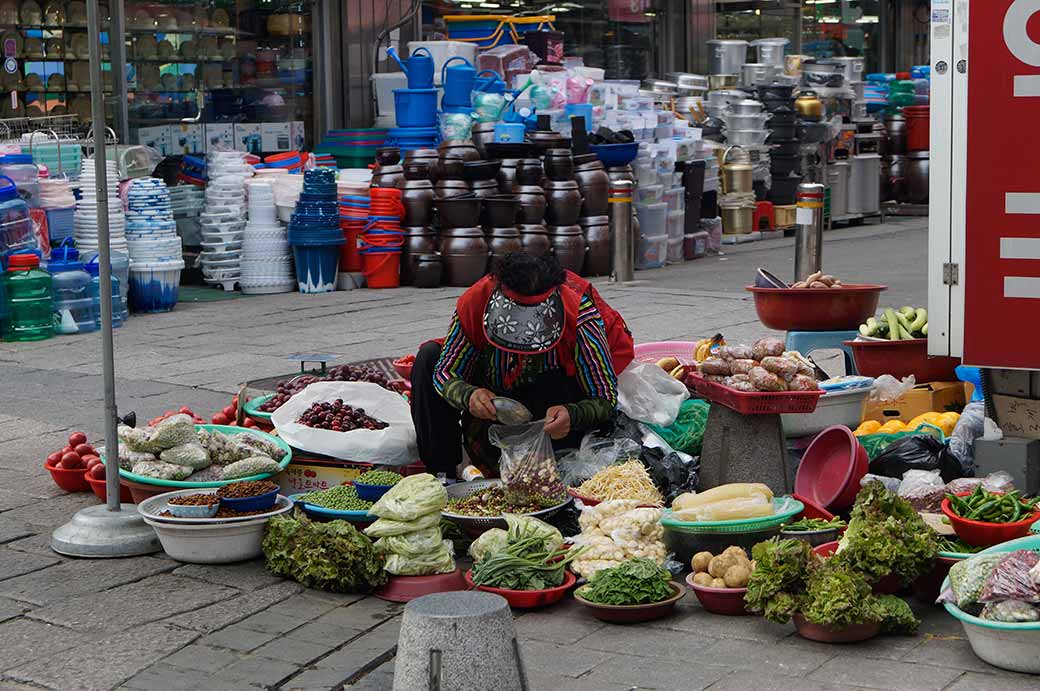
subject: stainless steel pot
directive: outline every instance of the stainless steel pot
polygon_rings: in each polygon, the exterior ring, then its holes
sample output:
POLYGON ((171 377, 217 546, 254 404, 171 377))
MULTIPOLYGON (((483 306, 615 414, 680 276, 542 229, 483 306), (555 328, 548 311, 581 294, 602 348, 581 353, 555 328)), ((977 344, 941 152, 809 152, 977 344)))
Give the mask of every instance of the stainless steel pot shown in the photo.
POLYGON ((831 218, 842 218, 848 214, 848 200, 850 165, 847 161, 836 161, 828 167, 828 180, 831 191, 831 218))
POLYGON ((771 64, 763 63, 746 63, 741 66, 741 84, 746 87, 752 87, 760 85, 768 84, 773 81, 777 73, 777 67, 771 64))
POLYGON ((857 82, 862 81, 865 63, 864 57, 831 57, 821 62, 826 64, 839 65, 842 69, 845 82, 857 82))
POLYGON ((727 143, 734 146, 760 146, 764 144, 770 133, 768 130, 743 130, 727 129, 725 133, 727 143))
POLYGON ((751 99, 742 99, 742 100, 730 102, 728 107, 728 111, 736 115, 754 115, 763 112, 764 104, 759 101, 751 99))
POLYGON ((732 75, 739 74, 741 66, 746 62, 748 42, 744 40, 727 40, 717 39, 707 41, 708 53, 709 74, 718 75, 732 75))
POLYGON ((702 93, 708 90, 709 86, 707 77, 703 75, 688 73, 670 73, 668 76, 671 81, 675 83, 680 94, 695 95, 702 93))
POLYGON ((880 178, 881 158, 880 154, 864 154, 853 156, 850 160, 850 171, 848 209, 849 213, 872 214, 877 213, 880 207, 880 178))
POLYGON ((790 43, 789 39, 780 37, 764 38, 752 41, 751 45, 755 47, 758 62, 772 65, 779 69, 784 67, 784 53, 786 46, 790 43))
POLYGON ((810 88, 822 87, 835 88, 840 88, 844 82, 844 69, 841 65, 825 63, 802 63, 802 79, 804 84, 810 88))
POLYGON ((895 114, 885 117, 884 124, 887 132, 889 144, 888 152, 897 155, 902 155, 906 153, 907 149, 907 123, 903 115, 899 114, 895 114))
POLYGON ((758 113, 760 114, 748 115, 724 114, 722 119, 727 129, 736 130, 764 130, 767 121, 772 117, 769 113, 758 113))

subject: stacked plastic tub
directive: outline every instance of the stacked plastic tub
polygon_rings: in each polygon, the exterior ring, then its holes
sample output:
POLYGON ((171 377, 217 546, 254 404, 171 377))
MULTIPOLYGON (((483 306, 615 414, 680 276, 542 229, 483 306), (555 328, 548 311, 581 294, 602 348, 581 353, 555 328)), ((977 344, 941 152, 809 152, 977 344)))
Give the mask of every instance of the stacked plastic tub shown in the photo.
POLYGON ((366 285, 372 289, 400 287, 400 264, 404 238, 404 233, 400 225, 404 212, 400 190, 396 188, 371 188, 370 193, 370 214, 362 236, 362 245, 361 256, 366 285))
MULTIPOLYGON (((663 201, 643 204, 635 204, 635 208, 640 230, 640 239, 637 255, 635 268, 641 270, 662 267, 665 263, 667 256, 669 238, 668 227, 668 205, 663 201)), ((682 242, 680 237, 680 250, 682 242)))
POLYGON ((294 290, 293 261, 289 248, 286 230, 277 220, 273 187, 269 180, 256 178, 246 183, 248 202, 248 221, 243 232, 241 262, 241 275, 239 283, 242 292, 248 294, 268 294, 288 292, 294 290))
POLYGON ((52 246, 56 246, 66 239, 74 236, 74 222, 76 201, 66 178, 40 180, 39 206, 45 211, 49 236, 52 246))
MULTIPOLYGON (((438 122, 438 89, 434 88, 433 59, 425 59, 423 63, 424 69, 409 69, 407 74, 408 88, 394 90, 395 115, 397 127, 389 131, 385 146, 396 146, 403 151, 435 147, 439 138, 438 122)), ((470 93, 466 92, 465 105, 468 111, 470 105, 470 93)), ((472 76, 469 81, 472 90, 472 76)), ((471 64, 468 69, 473 70, 471 64)))
POLYGON ((182 241, 177 234, 170 201, 170 194, 164 182, 156 178, 138 178, 131 181, 127 194, 127 217, 126 226, 127 248, 130 258, 130 296, 134 310, 140 312, 162 312, 172 310, 178 299, 180 275, 184 267, 182 241))
POLYGON ((337 207, 336 171, 326 168, 317 168, 305 172, 302 191, 292 216, 288 231, 289 243, 293 250, 298 288, 301 293, 314 293, 331 292, 336 289, 341 246, 345 240, 339 225, 339 211, 337 207))
POLYGON ((231 291, 241 278, 240 264, 243 232, 246 221, 245 181, 253 176, 253 168, 246 161, 242 152, 212 152, 207 155, 207 171, 209 179, 205 193, 206 206, 199 216, 202 235, 202 250, 199 259, 204 280, 208 283, 221 285, 225 291, 231 291))
MULTIPOLYGON (((83 167, 79 181, 82 196, 76 204, 73 235, 77 249, 84 254, 98 251, 97 205, 95 169, 94 158, 84 159, 83 167)), ((116 161, 106 161, 107 194, 110 249, 117 252, 128 253, 127 242, 125 235, 126 221, 122 201, 119 196, 119 176, 116 161)))

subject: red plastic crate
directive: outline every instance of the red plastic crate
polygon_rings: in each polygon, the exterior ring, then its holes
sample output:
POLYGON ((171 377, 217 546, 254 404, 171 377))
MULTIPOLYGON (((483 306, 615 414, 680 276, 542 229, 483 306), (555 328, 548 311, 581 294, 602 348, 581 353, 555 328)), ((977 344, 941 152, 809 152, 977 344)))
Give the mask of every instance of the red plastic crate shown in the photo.
POLYGON ((742 392, 718 383, 709 381, 699 374, 692 374, 686 379, 694 390, 712 402, 723 405, 743 414, 773 414, 810 413, 814 412, 819 399, 825 392, 821 390, 813 391, 783 392, 742 392))

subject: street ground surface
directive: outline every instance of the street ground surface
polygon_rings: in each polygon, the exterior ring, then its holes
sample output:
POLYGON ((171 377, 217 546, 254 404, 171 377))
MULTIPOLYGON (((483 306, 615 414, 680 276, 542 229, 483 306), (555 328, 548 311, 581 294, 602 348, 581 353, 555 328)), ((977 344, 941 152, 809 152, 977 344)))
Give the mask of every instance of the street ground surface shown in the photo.
MULTIPOLYGON (((41 466, 46 454, 62 446, 69 431, 83 429, 93 441, 103 436, 100 338, 93 334, 29 344, 0 344, 0 690, 43 688, 65 691, 111 689, 390 689, 402 607, 373 598, 317 592, 268 574, 260 562, 226 566, 183 565, 164 556, 89 561, 64 558, 48 550, 49 533, 80 508, 96 503, 92 494, 62 494, 41 466)), ((916 637, 886 637, 852 646, 829 646, 802 640, 792 630, 756 619, 705 614, 690 593, 675 616, 653 624, 624 627, 598 623, 573 602, 516 617, 516 626, 533 689, 789 690, 859 689, 1035 691, 1038 678, 999 671, 975 658, 959 624, 936 607, 916 605, 924 621, 916 637)), ((172 314, 137 316, 115 334, 119 413, 135 410, 141 420, 185 404, 207 418, 225 405, 242 382, 294 372, 298 364, 285 358, 296 352, 332 352, 342 363, 411 353, 422 340, 444 334, 459 289, 404 289, 307 296, 294 294, 180 304, 172 314)), ((732 341, 749 341, 764 334, 744 287, 761 265, 785 277, 793 272, 792 239, 725 247, 723 255, 637 275, 635 285, 598 284, 607 300, 624 314, 638 341, 691 340, 721 331, 732 341)), ((824 250, 824 268, 848 282, 881 282, 890 286, 884 304, 924 304, 926 292, 926 220, 907 219, 828 232, 824 250)))

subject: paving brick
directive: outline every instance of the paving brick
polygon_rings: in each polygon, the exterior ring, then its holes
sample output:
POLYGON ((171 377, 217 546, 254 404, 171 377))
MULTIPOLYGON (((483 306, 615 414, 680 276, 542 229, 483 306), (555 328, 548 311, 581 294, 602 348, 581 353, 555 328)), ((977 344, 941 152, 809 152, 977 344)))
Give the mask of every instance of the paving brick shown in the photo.
POLYGON ((208 605, 234 595, 238 591, 222 586, 201 583, 192 579, 181 578, 168 574, 161 574, 99 593, 91 593, 73 598, 32 611, 33 618, 79 630, 113 631, 161 619, 208 605), (119 617, 112 617, 109 613, 120 612, 119 617))
POLYGON ((10 678, 64 691, 106 691, 128 679, 160 659, 192 641, 199 634, 163 624, 150 624, 142 627, 132 628, 96 642, 82 642, 71 649, 57 651, 49 655, 35 655, 32 661, 6 672, 10 678))
POLYGON ((361 629, 330 623, 322 623, 320 619, 308 623, 285 634, 291 638, 307 642, 320 643, 331 642, 339 645, 363 633, 361 629))
POLYGON ((162 662, 175 667, 209 673, 213 673, 222 668, 227 668, 241 659, 240 655, 230 651, 214 648, 197 643, 185 647, 165 658, 162 662))
POLYGON ((25 524, 0 515, 0 544, 6 543, 32 535, 34 531, 30 527, 25 524))
POLYGON ((637 628, 613 626, 600 629, 590 634, 575 644, 580 648, 632 655, 675 660, 687 660, 693 655, 700 655, 707 649, 718 643, 718 639, 686 632, 674 632, 665 636, 656 631, 641 631, 637 628))
MULTIPOLYGON (((14 492, 6 490, 0 490, 0 511, 5 511, 14 508, 27 505, 37 501, 37 498, 18 492, 14 492)), ((4 451, 0 450, 0 458, 2 460, 4 451)), ((38 465, 37 462, 32 465, 38 465)), ((28 462, 24 465, 28 466, 28 462)))
POLYGON ((115 587, 175 568, 175 563, 150 557, 137 557, 122 559, 88 560, 67 561, 39 572, 16 577, 0 582, 0 595, 37 604, 47 604, 115 587))
POLYGON ((818 668, 837 653, 836 647, 815 643, 799 638, 795 640, 786 640, 779 643, 760 642, 734 639, 725 639, 712 644, 700 653, 703 659, 714 665, 737 669, 766 667, 778 674, 789 676, 802 676, 818 668))
POLYGON ((238 625, 232 625, 201 638, 200 643, 208 646, 228 649, 241 652, 249 652, 277 638, 279 634, 255 631, 238 625))
POLYGON ((272 611, 272 607, 248 617, 239 622, 242 627, 266 633, 283 634, 301 625, 305 619, 299 619, 272 611))
POLYGON ((1011 676, 1001 676, 989 675, 972 672, 967 672, 960 677, 950 686, 946 687, 946 691, 1037 691, 1037 676, 1021 674, 1011 676))
POLYGON ((342 648, 330 654, 315 665, 316 669, 334 669, 344 671, 344 678, 349 678, 394 649, 397 644, 400 627, 400 619, 396 618, 380 625, 364 635, 352 641, 342 648))
POLYGON ((299 671, 299 666, 289 662, 257 656, 248 656, 229 666, 214 671, 214 675, 221 678, 237 682, 247 682, 255 685, 270 686, 277 686, 280 681, 289 677, 299 671))
POLYGON ((124 687, 136 689, 143 691, 181 691, 194 688, 205 683, 211 678, 209 674, 205 672, 180 668, 165 664, 160 662, 151 666, 135 675, 124 683, 124 687))
POLYGON ((967 639, 963 637, 953 638, 933 638, 926 636, 919 644, 903 657, 902 661, 991 674, 995 671, 993 667, 976 657, 967 639))
POLYGON ((42 532, 12 541, 5 544, 5 547, 16 551, 42 555, 54 558, 63 561, 70 561, 71 558, 58 554, 51 549, 50 544, 51 532, 42 532))
POLYGON ((21 602, 4 598, 0 598, 0 622, 15 618, 31 610, 31 605, 21 602))
POLYGON ((342 606, 328 610, 315 620, 319 623, 329 623, 364 630, 370 628, 398 615, 403 611, 403 607, 399 604, 388 602, 370 596, 342 606))
POLYGON ((882 665, 875 659, 860 657, 852 646, 847 652, 841 652, 808 676, 811 679, 822 682, 882 689, 889 691, 923 691, 943 689, 963 673, 957 670, 886 660, 882 665))
POLYGON ((670 617, 645 625, 649 628, 667 630, 690 632, 717 638, 733 638, 769 642, 774 642, 787 637, 794 631, 793 624, 781 625, 772 623, 761 617, 722 617, 705 611, 696 603, 683 603, 689 598, 684 598, 680 603, 677 614, 670 617))
POLYGON ((238 564, 220 565, 212 565, 190 564, 182 566, 173 572, 176 576, 189 577, 246 591, 255 590, 281 582, 283 579, 265 570, 262 560, 238 564))
POLYGON ((0 548, 0 581, 40 570, 59 563, 60 559, 34 554, 27 554, 5 548, 0 548))
POLYGON ((190 612, 173 617, 170 622, 182 627, 203 632, 212 632, 244 619, 255 613, 262 611, 300 591, 301 585, 288 581, 284 581, 269 587, 254 591, 190 612))
POLYGON ((759 691, 850 691, 864 687, 855 687, 847 685, 836 685, 797 677, 783 676, 770 670, 761 669, 757 671, 751 671, 741 670, 730 673, 717 682, 708 687, 709 691, 745 691, 752 689, 759 691))
POLYGON ((514 625, 519 638, 540 640, 560 644, 570 644, 606 627, 607 625, 591 617, 579 605, 566 602, 558 605, 535 612, 527 613, 517 618, 514 625))
POLYGON ((320 667, 313 669, 306 669, 301 672, 282 685, 283 691, 300 691, 316 689, 330 689, 342 683, 349 677, 350 673, 340 669, 325 667, 320 667))
POLYGON ((576 647, 568 647, 566 656, 561 655, 559 646, 552 643, 540 641, 520 641, 520 648, 526 668, 535 667, 544 673, 575 678, 582 676, 596 666, 612 658, 613 654, 605 652, 584 649, 576 647))
POLYGON ((264 657, 287 661, 299 665, 303 665, 319 658, 334 649, 338 644, 333 638, 324 643, 313 642, 286 637, 275 639, 256 650, 255 654, 264 657))
POLYGON ((270 608, 270 613, 291 618, 300 623, 314 619, 336 608, 336 603, 322 598, 312 597, 308 591, 304 591, 270 608))
MULTIPOLYGON (((706 688, 723 677, 729 671, 724 669, 701 664, 674 665, 674 664, 663 665, 657 660, 633 656, 614 656, 578 680, 585 688, 591 689, 598 685, 607 685, 614 684, 634 688, 667 691, 698 691, 706 688)), ((692 654, 687 660, 694 660, 692 654)))

